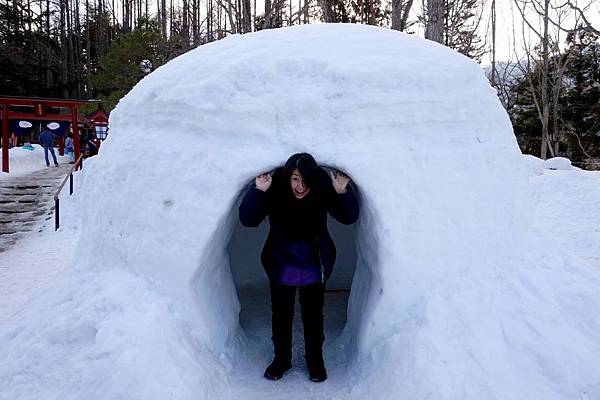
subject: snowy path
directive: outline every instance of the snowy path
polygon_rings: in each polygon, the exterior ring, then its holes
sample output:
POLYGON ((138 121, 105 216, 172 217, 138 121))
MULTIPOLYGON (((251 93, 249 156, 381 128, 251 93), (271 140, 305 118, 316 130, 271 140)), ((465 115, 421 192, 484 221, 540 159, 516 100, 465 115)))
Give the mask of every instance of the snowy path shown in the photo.
POLYGON ((0 232, 5 233, 0 235, 0 322, 21 309, 33 294, 53 281, 71 260, 76 240, 72 233, 60 236, 55 233, 53 227, 53 196, 56 188, 71 166, 63 163, 59 168, 48 168, 25 175, 0 181, 0 232))
POLYGON ((57 187, 71 166, 67 164, 63 164, 56 168, 46 168, 20 177, 5 179, 0 182, 0 253, 8 249, 36 227, 39 221, 43 219, 47 220, 51 218, 54 208, 53 195, 57 187))

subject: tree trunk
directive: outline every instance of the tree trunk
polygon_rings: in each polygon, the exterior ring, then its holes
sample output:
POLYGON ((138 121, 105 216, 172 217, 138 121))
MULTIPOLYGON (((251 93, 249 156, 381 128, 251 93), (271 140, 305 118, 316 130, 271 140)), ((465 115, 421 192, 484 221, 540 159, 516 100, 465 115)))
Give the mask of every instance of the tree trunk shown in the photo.
POLYGON ((408 17, 413 4, 413 0, 392 0, 392 24, 391 28, 402 32, 406 30, 407 27, 408 17))
POLYGON ((491 11, 491 18, 492 40, 492 57, 491 64, 492 62, 491 79, 491 84, 494 88, 496 85, 496 77, 497 73, 496 70, 496 0, 492 0, 491 11))
POLYGON ((61 54, 61 72, 62 94, 64 98, 69 98, 68 87, 68 48, 65 31, 66 19, 66 0, 60 0, 60 19, 59 26, 60 32, 61 54))
POLYGON ((313 0, 305 0, 304 13, 304 22, 305 24, 309 24, 310 20, 309 12, 310 2, 313 0))
POLYGON ((318 0, 318 3, 321 9, 323 14, 324 22, 329 23, 337 22, 335 20, 335 16, 333 12, 332 5, 330 1, 331 0, 318 0))
POLYGON ((427 15, 425 31, 425 38, 440 43, 444 43, 443 31, 444 33, 444 0, 427 0, 426 15, 427 15))
POLYGON ((182 21, 182 40, 184 41, 183 46, 184 50, 189 49, 190 40, 189 17, 189 4, 188 0, 183 0, 182 21))
POLYGON ((252 14, 251 1, 249 0, 242 0, 242 32, 244 33, 248 33, 252 32, 252 14))
MULTIPOLYGON (((85 5, 86 12, 85 13, 86 39, 86 57, 87 55, 86 75, 87 99, 93 98, 93 89, 91 80, 92 68, 93 62, 91 54, 91 41, 90 28, 89 11, 90 9, 88 0, 86 0, 85 5)), ((98 48, 98 44, 96 42, 96 48, 98 48)), ((97 39, 98 37, 98 31, 97 33, 97 39)))
POLYGON ((549 56, 549 34, 548 30, 549 18, 549 12, 550 0, 544 0, 544 11, 543 24, 544 28, 542 40, 542 65, 541 88, 542 124, 541 158, 545 160, 547 157, 547 151, 549 147, 549 140, 548 136, 549 130, 549 112, 548 89, 549 56))
POLYGON ((166 0, 160 0, 161 4, 161 21, 162 35, 164 39, 167 39, 167 11, 166 0))
POLYGON ((75 5, 74 10, 74 26, 73 39, 75 43, 73 47, 74 70, 74 74, 76 78, 76 98, 79 99, 83 98, 82 95, 84 93, 85 87, 82 76, 83 70, 83 64, 81 47, 82 43, 81 31, 80 16, 80 7, 79 0, 74 0, 75 5))
MULTIPOLYGON (((46 0, 46 14, 45 16, 46 34, 49 39, 51 38, 50 23, 50 0, 46 0)), ((46 92, 47 94, 54 85, 53 80, 52 69, 47 67, 46 71, 46 75, 45 84, 46 92)), ((52 56, 50 48, 46 46, 45 52, 47 65, 51 63, 52 56)))

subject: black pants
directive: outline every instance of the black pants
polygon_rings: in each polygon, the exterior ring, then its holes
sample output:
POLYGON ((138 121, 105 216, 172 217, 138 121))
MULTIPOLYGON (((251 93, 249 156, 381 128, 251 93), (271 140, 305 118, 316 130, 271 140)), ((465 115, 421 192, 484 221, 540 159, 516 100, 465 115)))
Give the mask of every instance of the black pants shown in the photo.
MULTIPOLYGON (((296 287, 271 284, 272 326, 272 335, 275 357, 283 361, 291 361, 292 351, 292 329, 293 323, 296 287)), ((305 356, 309 358, 322 356, 322 347, 324 339, 323 311, 324 301, 325 284, 319 282, 312 284, 298 287, 304 333, 305 347, 305 356)))

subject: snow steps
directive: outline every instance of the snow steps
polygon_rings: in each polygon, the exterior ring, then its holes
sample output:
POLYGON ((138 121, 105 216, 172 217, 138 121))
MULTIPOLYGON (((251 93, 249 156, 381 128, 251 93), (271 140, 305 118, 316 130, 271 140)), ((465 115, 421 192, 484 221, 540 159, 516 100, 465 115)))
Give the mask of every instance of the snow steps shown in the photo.
POLYGON ((57 168, 53 167, 38 171, 25 176, 0 181, 0 253, 6 250, 23 238, 37 227, 41 219, 50 220, 54 210, 53 194, 71 166, 67 164, 57 168))

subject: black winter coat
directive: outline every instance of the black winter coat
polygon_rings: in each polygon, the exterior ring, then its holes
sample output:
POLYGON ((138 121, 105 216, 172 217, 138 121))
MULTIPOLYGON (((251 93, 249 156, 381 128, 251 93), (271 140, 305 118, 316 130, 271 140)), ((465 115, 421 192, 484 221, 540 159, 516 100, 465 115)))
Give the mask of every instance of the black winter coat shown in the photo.
POLYGON ((249 188, 242 201, 239 208, 239 217, 242 224, 247 227, 257 227, 268 215, 270 226, 270 230, 261 254, 261 262, 271 282, 279 282, 281 271, 284 265, 290 241, 300 239, 308 241, 315 241, 318 245, 320 264, 326 280, 331 276, 336 257, 336 251, 334 243, 327 229, 327 213, 331 214, 336 220, 343 224, 350 225, 358 220, 359 212, 358 200, 349 184, 345 194, 337 194, 334 189, 329 176, 324 170, 320 169, 317 183, 303 199, 296 199, 293 195, 289 182, 285 182, 282 168, 278 168, 273 174, 271 187, 265 192, 258 189, 253 185, 249 188))

